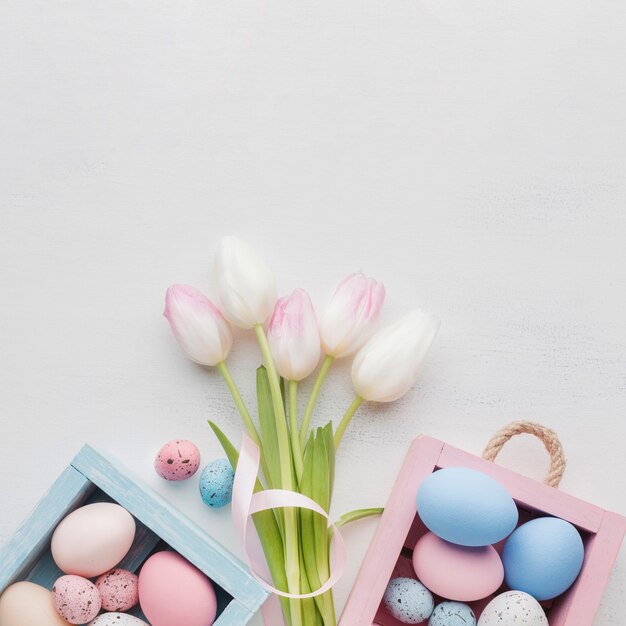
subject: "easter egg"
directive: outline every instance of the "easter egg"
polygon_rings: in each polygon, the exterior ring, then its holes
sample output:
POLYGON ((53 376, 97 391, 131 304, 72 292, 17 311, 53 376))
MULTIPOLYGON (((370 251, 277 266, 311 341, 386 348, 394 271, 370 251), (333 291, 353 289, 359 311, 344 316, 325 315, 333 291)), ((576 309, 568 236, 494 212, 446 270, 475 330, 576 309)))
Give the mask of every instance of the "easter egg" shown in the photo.
POLYGON ((428 622, 428 626, 476 626, 476 618, 474 613, 468 605, 463 603, 452 601, 444 601, 436 606, 428 622))
POLYGON ((199 570, 177 553, 164 551, 153 555, 145 562, 139 574, 139 598, 141 609, 152 626, 209 626, 214 622, 217 609, 216 595, 211 581, 199 570))
POLYGON ((57 612, 54 605, 52 595, 49 590, 39 585, 29 582, 18 582, 8 587, 0 597, 0 626, 67 626, 67 624, 57 612))
POLYGON ((52 589, 53 602, 58 613, 67 622, 71 624, 85 624, 97 616, 101 607, 101 598, 96 586, 90 581, 83 577, 72 575, 65 575, 56 580, 52 589))
POLYGON ((505 570, 505 581, 510 588, 523 591, 540 601, 554 598, 568 589, 576 579, 582 567, 584 556, 584 547, 580 534, 572 524, 557 518, 545 517, 530 521, 517 528, 505 544, 502 556, 505 570))
POLYGON ((399 621, 406 624, 418 624, 429 618, 433 610, 434 602, 432 594, 425 586, 415 579, 404 577, 400 577, 390 580, 383 597, 383 602, 390 615, 399 621))
POLYGON ((421 519, 428 529, 446 541, 465 546, 484 546, 496 543, 508 536, 516 527, 518 520, 518 510, 512 498, 498 481, 479 471, 461 467, 452 467, 433 472, 423 482, 417 494, 417 510, 421 519))
POLYGON ((173 440, 167 443, 161 448, 157 454, 154 465, 157 473, 163 479, 176 482, 186 480, 196 473, 200 465, 201 459, 200 452, 194 443, 188 440, 180 439, 182 440, 173 440))
POLYGON ((147 623, 140 619, 131 615, 117 612, 110 612, 108 613, 104 613, 93 620, 88 626, 149 626, 147 623))
POLYGON ((126 611, 135 606, 138 602, 138 577, 131 572, 123 569, 114 569, 98 578, 96 585, 102 599, 102 608, 106 611, 126 611))
POLYGON ((234 472, 230 463, 227 459, 216 459, 208 464, 201 473, 199 487, 202 500, 208 506, 214 508, 220 508, 230 503, 232 499, 232 494, 234 479, 234 472))
POLYGON ((418 579, 432 592, 447 599, 464 602, 472 602, 486 597, 498 589, 502 583, 504 575, 503 566, 499 555, 492 546, 476 547, 461 546, 447 542, 432 533, 428 532, 419 539, 413 551, 413 565, 418 579))
POLYGON ((51 544, 51 550, 54 561, 63 572, 89 578, 96 577, 113 568, 126 556, 134 540, 136 528, 134 518, 122 507, 113 503, 95 503, 79 508, 62 520, 53 533, 51 544))
POLYGON ((479 618, 478 626, 517 626, 518 624, 526 626, 550 626, 545 613, 537 601, 529 595, 520 591, 508 591, 497 596, 485 607, 479 618))

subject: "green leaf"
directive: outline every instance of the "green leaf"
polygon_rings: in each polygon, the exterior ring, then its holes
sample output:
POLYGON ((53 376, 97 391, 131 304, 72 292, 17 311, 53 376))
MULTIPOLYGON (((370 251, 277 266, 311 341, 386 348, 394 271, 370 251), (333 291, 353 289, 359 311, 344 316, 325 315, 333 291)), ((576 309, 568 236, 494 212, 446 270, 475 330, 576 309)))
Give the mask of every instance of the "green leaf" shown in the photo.
MULTIPOLYGON (((277 589, 288 591, 286 572, 285 574, 283 540, 275 516, 271 510, 266 510, 253 515, 253 520, 263 548, 274 585, 277 589)), ((209 421, 209 424, 223 448, 232 467, 236 469, 239 457, 239 453, 227 437, 215 423, 209 421)), ((289 600, 280 596, 281 605, 287 620, 289 621, 289 600)), ((254 491, 263 491, 263 486, 257 478, 254 491)))
POLYGON ((278 438, 272 398, 268 375, 265 366, 260 366, 257 370, 257 374, 256 378, 258 410, 262 442, 266 457, 266 461, 269 474, 266 478, 270 488, 275 488, 280 487, 281 473, 279 448, 278 445, 278 438))
POLYGON ((341 516, 335 523, 335 527, 341 527, 353 522, 369 517, 382 515, 384 508, 370 508, 357 510, 352 511, 341 516))

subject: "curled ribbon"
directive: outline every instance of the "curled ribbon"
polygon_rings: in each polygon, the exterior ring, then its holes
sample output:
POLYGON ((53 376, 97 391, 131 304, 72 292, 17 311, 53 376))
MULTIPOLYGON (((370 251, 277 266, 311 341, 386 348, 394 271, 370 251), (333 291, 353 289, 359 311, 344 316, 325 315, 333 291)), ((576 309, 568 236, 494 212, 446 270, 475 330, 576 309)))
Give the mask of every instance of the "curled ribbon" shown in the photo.
POLYGON ((284 623, 276 595, 292 599, 305 599, 321 595, 333 587, 339 580, 345 571, 347 560, 347 552, 343 538, 334 524, 328 524, 332 534, 331 546, 334 557, 329 579, 317 590, 304 594, 287 593, 276 588, 268 581, 271 577, 267 568, 259 538, 255 532, 252 546, 248 541, 248 523, 251 515, 269 509, 290 507, 307 509, 315 512, 329 520, 329 515, 314 500, 300 493, 279 489, 264 490, 254 494, 254 489, 259 469, 260 459, 259 447, 244 433, 234 480, 232 503, 232 519, 235 532, 241 541, 251 569, 252 574, 262 587, 274 595, 263 608, 265 623, 277 626, 284 623))

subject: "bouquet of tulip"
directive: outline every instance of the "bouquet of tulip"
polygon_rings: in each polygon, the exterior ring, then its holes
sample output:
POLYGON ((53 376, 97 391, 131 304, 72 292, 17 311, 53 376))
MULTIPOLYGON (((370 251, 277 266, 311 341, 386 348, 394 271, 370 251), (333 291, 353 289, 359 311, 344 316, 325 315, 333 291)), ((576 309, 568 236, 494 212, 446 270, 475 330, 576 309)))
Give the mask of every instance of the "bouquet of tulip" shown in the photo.
MULTIPOLYGON (((291 295, 278 298, 272 271, 245 242, 230 236, 220 242, 215 261, 215 284, 220 308, 195 288, 177 284, 167 289, 165 315, 183 351, 196 363, 216 368, 224 378, 250 438, 259 447, 261 473, 254 491, 281 489, 306 495, 328 513, 333 492, 335 453, 354 414, 364 401, 391 402, 403 396, 416 381, 420 367, 439 329, 438 318, 416 309, 395 323, 375 331, 385 296, 384 286, 360 273, 349 276, 339 284, 318 322, 309 294, 298 288, 291 295), (257 369, 258 428, 242 398, 226 364, 233 340, 231 325, 255 332, 264 364, 257 369), (351 373, 356 395, 335 429, 331 420, 324 427, 310 428, 316 401, 333 361, 354 355, 351 373), (321 360, 321 365, 301 417, 298 411, 298 384, 314 372, 321 360)), ((336 626, 332 590, 313 595, 331 577, 330 532, 325 518, 309 509, 289 507, 254 513, 253 519, 275 589, 301 598, 280 597, 284 621, 289 626, 336 626)), ((215 423, 209 422, 233 466, 237 467, 238 451, 215 423)), ((336 525, 378 513, 380 509, 365 509, 344 515, 336 525)))

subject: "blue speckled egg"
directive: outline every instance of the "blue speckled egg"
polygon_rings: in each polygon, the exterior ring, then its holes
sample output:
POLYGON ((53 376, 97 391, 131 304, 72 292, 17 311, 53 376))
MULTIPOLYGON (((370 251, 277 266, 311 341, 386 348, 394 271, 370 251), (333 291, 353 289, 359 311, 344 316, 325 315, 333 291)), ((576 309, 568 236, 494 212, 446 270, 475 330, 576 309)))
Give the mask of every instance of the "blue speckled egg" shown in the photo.
POLYGON ((234 472, 228 459, 216 459, 208 464, 201 473, 199 486, 201 496, 204 503, 208 506, 214 508, 220 508, 230 503, 232 499, 232 494, 234 478, 234 472))
POLYGON ((383 598, 384 605, 389 613, 400 622, 407 624, 419 624, 430 617, 433 611, 434 604, 433 595, 425 586, 415 579, 404 577, 399 577, 391 580, 388 585, 383 598))
POLYGON ((509 535, 516 527, 518 520, 518 511, 514 501, 504 488, 498 481, 483 473, 472 469, 460 467, 453 467, 436 471, 423 481, 417 496, 417 510, 421 519, 432 533, 449 542, 464 546, 478 547, 497 543, 509 535))
POLYGON ((450 601, 444 601, 435 607, 428 623, 429 626, 476 626, 476 618, 474 613, 468 605, 460 602, 450 601))
POLYGON ((539 601, 552 599, 564 592, 573 584, 581 570, 584 558, 584 546, 580 535, 576 528, 568 522, 558 518, 546 517, 533 520, 522 525, 514 531, 505 544, 502 556, 505 573, 505 580, 509 588, 525 592, 539 601))

